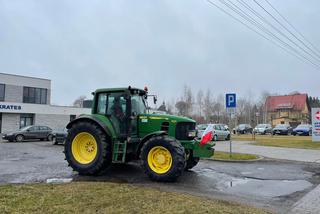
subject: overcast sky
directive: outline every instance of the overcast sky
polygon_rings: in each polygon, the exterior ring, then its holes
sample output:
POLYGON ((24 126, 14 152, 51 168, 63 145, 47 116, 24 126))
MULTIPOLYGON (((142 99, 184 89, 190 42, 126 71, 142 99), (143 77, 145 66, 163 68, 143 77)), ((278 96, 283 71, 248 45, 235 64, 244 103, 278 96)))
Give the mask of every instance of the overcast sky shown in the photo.
MULTIPOLYGON (((319 96, 319 77, 320 71, 309 65, 300 61, 246 28, 203 0, 103 0, 99 1, 59 0, 34 1, 28 0, 0 0, 0 72, 47 78, 52 79, 52 103, 64 105, 70 104, 80 95, 89 95, 94 89, 101 87, 114 87, 131 85, 137 87, 149 86, 150 91, 158 94, 161 100, 180 96, 184 85, 189 85, 194 91, 210 88, 215 94, 235 92, 244 97, 249 91, 258 97, 263 89, 274 93, 285 94, 294 91, 305 92, 313 96, 319 96)), ((320 0, 269 0, 308 38, 320 48, 320 0)))

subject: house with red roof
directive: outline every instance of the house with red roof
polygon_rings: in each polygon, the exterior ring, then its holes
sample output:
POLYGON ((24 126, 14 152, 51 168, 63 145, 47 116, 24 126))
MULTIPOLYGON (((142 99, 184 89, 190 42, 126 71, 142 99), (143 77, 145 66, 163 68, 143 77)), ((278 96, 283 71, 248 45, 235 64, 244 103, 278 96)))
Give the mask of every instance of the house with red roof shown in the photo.
POLYGON ((267 114, 267 121, 271 123, 274 126, 278 124, 288 124, 294 127, 299 124, 305 124, 310 123, 310 113, 311 109, 308 100, 308 95, 304 94, 296 93, 296 94, 277 96, 268 96, 266 100, 265 107, 267 114))

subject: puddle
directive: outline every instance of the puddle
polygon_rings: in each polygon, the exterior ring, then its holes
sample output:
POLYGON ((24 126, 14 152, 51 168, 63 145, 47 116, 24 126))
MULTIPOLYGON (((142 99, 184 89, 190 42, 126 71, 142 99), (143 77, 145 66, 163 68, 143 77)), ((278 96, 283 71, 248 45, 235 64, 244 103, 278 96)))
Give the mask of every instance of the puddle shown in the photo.
POLYGON ((222 192, 241 196, 248 195, 246 196, 266 197, 270 198, 284 196, 292 194, 296 192, 302 191, 308 188, 312 187, 312 184, 306 180, 271 180, 273 179, 264 180, 260 178, 254 179, 256 178, 251 177, 251 174, 255 174, 247 171, 241 173, 244 177, 239 177, 224 173, 214 171, 213 169, 207 169, 197 171, 198 175, 205 178, 205 184, 202 183, 203 187, 208 188, 217 189, 222 192), (250 175, 250 178, 246 177, 246 175, 250 175))
POLYGON ((303 180, 295 180, 291 181, 287 180, 262 180, 247 178, 239 179, 235 178, 230 181, 227 181, 223 184, 218 187, 219 190, 230 193, 237 194, 246 194, 267 197, 277 197, 282 196, 289 195, 295 192, 302 191, 312 186, 310 182, 303 180))

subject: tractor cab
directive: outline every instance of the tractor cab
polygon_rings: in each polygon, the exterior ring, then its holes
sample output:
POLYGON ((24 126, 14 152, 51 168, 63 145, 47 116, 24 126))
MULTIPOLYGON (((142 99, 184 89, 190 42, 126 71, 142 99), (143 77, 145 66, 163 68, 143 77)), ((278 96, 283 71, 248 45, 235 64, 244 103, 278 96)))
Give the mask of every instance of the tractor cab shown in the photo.
POLYGON ((115 131, 118 136, 126 137, 137 136, 137 117, 142 114, 147 114, 147 107, 146 103, 147 95, 147 90, 136 89, 129 87, 127 88, 121 88, 111 89, 103 90, 105 89, 100 89, 95 92, 94 105, 92 110, 92 114, 96 114, 108 117, 110 120, 115 131))

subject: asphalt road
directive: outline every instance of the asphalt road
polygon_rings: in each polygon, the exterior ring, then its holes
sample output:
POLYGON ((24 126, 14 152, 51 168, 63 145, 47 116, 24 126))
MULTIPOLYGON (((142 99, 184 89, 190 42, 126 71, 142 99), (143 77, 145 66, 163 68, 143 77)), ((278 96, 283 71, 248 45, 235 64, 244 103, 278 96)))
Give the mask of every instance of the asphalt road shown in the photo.
POLYGON ((221 162, 206 160, 202 160, 193 170, 186 172, 176 183, 158 183, 150 181, 143 173, 137 163, 121 165, 115 165, 100 175, 95 177, 80 176, 68 167, 62 152, 63 146, 54 146, 49 142, 39 142, 7 143, 0 143, 0 184, 13 183, 22 183, 45 182, 49 179, 58 178, 71 178, 75 181, 105 181, 121 183, 127 183, 149 187, 155 187, 165 191, 173 191, 189 193, 190 194, 239 202, 269 209, 278 213, 287 213, 294 207, 298 206, 300 199, 309 194, 310 195, 318 194, 319 191, 310 192, 320 183, 320 165, 317 163, 310 163, 280 160, 265 160, 254 162, 232 163, 234 162, 221 162))

